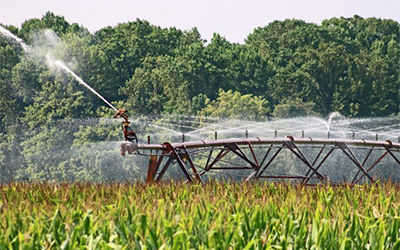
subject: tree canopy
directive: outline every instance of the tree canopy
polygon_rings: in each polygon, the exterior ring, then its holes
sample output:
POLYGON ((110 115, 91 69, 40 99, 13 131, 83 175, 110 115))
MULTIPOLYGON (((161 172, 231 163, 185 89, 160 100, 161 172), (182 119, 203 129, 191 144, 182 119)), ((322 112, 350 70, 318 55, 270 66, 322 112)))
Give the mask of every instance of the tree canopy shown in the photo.
MULTIPOLYGON (((5 26, 34 48, 45 43, 40 34, 50 29, 59 37, 49 45, 56 46, 55 55, 68 63, 73 70, 106 98, 128 108, 133 115, 166 114, 199 115, 232 118, 258 119, 267 116, 284 117, 309 114, 324 116, 336 111, 348 117, 385 116, 400 116, 400 24, 392 20, 356 16, 349 18, 334 18, 323 21, 321 25, 295 20, 276 21, 255 29, 242 44, 232 43, 216 33, 209 43, 203 39, 196 28, 182 31, 176 28, 163 28, 140 19, 110 27, 105 27, 92 34, 82 25, 69 23, 64 17, 48 12, 41 18, 28 19, 19 27, 5 26)), ((11 176, 21 168, 27 168, 35 172, 37 168, 51 169, 61 162, 65 168, 77 164, 67 156, 36 162, 37 156, 61 143, 71 147, 89 138, 88 131, 97 131, 99 138, 107 138, 105 132, 98 126, 77 127, 71 130, 56 130, 53 125, 61 120, 76 119, 98 116, 109 116, 111 112, 105 112, 103 103, 67 75, 54 73, 45 62, 45 58, 33 53, 24 52, 15 42, 0 34, 0 168, 0 176, 11 176), (24 158, 23 164, 10 164, 14 157, 24 158), (63 135, 52 139, 54 133, 63 135), (16 157, 10 152, 19 152, 16 157), (5 172, 6 161, 9 166, 5 172)), ((65 174, 48 178, 69 178, 65 174)), ((41 171, 41 175, 30 175, 40 179, 45 173, 41 171)))

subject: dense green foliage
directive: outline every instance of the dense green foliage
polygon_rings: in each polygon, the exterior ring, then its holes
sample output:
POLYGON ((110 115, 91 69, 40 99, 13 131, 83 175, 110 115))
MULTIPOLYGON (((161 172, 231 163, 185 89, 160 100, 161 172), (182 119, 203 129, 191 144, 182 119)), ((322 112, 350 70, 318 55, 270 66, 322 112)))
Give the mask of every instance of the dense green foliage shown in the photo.
MULTIPOLYGON (((69 64, 75 72, 108 99, 129 110, 133 115, 164 114, 201 115, 257 119, 267 116, 283 117, 312 114, 324 116, 335 110, 348 117, 373 116, 399 116, 400 94, 400 24, 394 21, 355 16, 351 18, 331 18, 318 25, 297 20, 277 21, 256 29, 248 36, 244 44, 231 43, 216 33, 209 42, 203 40, 196 29, 184 31, 174 28, 162 28, 141 20, 103 28, 93 34, 78 24, 70 24, 62 17, 47 12, 41 19, 28 19, 20 28, 9 26, 9 30, 25 40, 27 44, 39 50, 45 45, 56 48, 56 56, 69 64), (45 30, 53 30, 59 38, 48 41, 39 36, 45 30)), ((115 130, 95 125, 77 126, 54 126, 62 122, 91 117, 110 117, 111 113, 103 110, 104 103, 67 75, 54 74, 45 63, 44 54, 26 53, 12 40, 0 35, 0 182, 12 179, 74 179, 64 170, 76 168, 79 164, 67 155, 49 153, 62 145, 67 148, 113 137, 115 130), (53 170, 60 168, 61 163, 63 170, 56 174, 53 170)))
POLYGON ((268 102, 260 97, 254 97, 250 94, 242 95, 237 91, 233 92, 230 90, 226 92, 221 90, 218 96, 215 101, 210 102, 208 99, 206 102, 206 108, 205 106, 199 114, 206 116, 227 118, 246 119, 255 120, 253 119, 262 118, 269 111, 268 106, 268 102))
POLYGON ((278 184, 273 185, 214 183, 203 185, 186 185, 173 183, 145 187, 141 185, 68 185, 41 185, 13 184, 0 187, 0 206, 2 217, 0 224, 0 249, 47 249, 51 248, 72 249, 82 248, 121 249, 297 249, 398 249, 400 245, 400 198, 399 187, 387 184, 352 187, 345 186, 333 187, 329 186, 309 187, 278 184))

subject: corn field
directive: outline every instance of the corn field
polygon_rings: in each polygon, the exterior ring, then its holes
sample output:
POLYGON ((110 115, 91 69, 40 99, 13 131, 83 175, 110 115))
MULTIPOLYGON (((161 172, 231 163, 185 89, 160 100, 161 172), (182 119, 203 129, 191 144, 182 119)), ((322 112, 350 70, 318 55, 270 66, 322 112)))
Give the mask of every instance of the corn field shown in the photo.
POLYGON ((104 185, 82 184, 11 184, 0 186, 0 249, 179 249, 354 249, 400 249, 400 186, 386 183, 382 184, 357 186, 324 186, 308 187, 282 184, 242 183, 215 183, 201 185, 188 185, 180 183, 166 183, 147 187, 141 184, 114 184, 104 185))

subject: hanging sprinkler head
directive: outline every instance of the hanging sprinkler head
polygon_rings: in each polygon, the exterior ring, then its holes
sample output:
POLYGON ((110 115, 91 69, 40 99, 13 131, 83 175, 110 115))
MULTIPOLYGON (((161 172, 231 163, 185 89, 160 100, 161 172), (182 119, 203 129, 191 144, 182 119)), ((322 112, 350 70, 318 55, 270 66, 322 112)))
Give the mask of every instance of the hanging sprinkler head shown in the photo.
POLYGON ((132 143, 128 144, 124 144, 124 142, 121 146, 121 155, 125 155, 126 150, 129 154, 132 154, 135 150, 137 146, 138 140, 136 134, 130 126, 130 122, 128 121, 128 117, 127 110, 125 109, 119 109, 114 116, 114 118, 118 118, 120 117, 124 119, 122 123, 122 127, 125 140, 125 141, 132 142, 132 143), (136 143, 132 145, 131 144, 133 143, 136 143))

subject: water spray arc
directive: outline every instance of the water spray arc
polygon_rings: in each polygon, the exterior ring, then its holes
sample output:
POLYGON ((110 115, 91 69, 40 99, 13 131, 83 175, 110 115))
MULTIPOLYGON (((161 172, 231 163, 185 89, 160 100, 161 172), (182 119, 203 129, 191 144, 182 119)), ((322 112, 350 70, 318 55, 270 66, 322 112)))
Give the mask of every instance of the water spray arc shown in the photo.
POLYGON ((0 32, 7 37, 8 37, 14 40, 22 47, 24 51, 28 51, 29 50, 29 46, 24 43, 22 39, 16 36, 8 30, 2 26, 0 24, 0 32))
POLYGON ((116 108, 110 103, 102 96, 78 76, 69 68, 63 62, 58 60, 55 63, 58 67, 62 69, 66 72, 72 75, 80 84, 84 86, 88 89, 98 97, 111 108, 115 111, 118 111, 118 109, 116 108))
MULTIPOLYGON (((297 118, 299 126, 286 127, 294 119, 266 122, 233 122, 235 126, 227 126, 223 123, 197 129, 182 135, 181 141, 177 143, 176 138, 172 141, 159 144, 138 144, 124 142, 121 146, 121 152, 129 150, 149 157, 149 163, 147 169, 146 183, 157 183, 168 178, 168 171, 179 171, 188 183, 203 182, 221 176, 238 181, 282 181, 307 185, 313 185, 323 183, 339 183, 356 184, 377 181, 381 176, 377 175, 382 169, 384 172, 389 163, 393 168, 392 176, 397 176, 400 168, 400 138, 394 135, 385 138, 385 133, 372 133, 361 126, 361 130, 354 132, 354 125, 365 120, 361 119, 348 119, 338 113, 331 113, 326 120, 317 117, 297 118), (257 132, 262 136, 267 133, 275 132, 275 136, 267 137, 250 137, 248 128, 253 129, 252 134, 257 132), (208 135, 215 133, 215 139, 208 139, 198 137, 198 132, 208 135), (327 128, 317 133, 307 130, 311 127, 327 128), (282 159, 290 159, 292 165, 285 167, 282 163, 282 159), (217 137, 217 132, 209 129, 220 129, 225 136, 217 137), (296 171, 286 171, 294 167, 296 171), (342 133, 345 137, 336 137, 342 133), (368 138, 359 138, 366 134, 368 138), (196 140, 191 141, 188 136, 196 140), (336 116, 337 120, 333 121, 336 116)), ((392 125, 376 126, 376 128, 387 128, 400 127, 399 120, 393 119, 392 125)), ((374 118, 367 121, 376 120, 381 118, 374 118)), ((179 135, 176 131, 170 130, 175 134, 179 135)))
MULTIPOLYGON (((63 62, 61 60, 53 60, 51 55, 47 53, 46 58, 47 56, 47 62, 51 67, 54 61, 54 65, 73 76, 80 84, 84 86, 98 97, 111 108, 115 111, 119 110, 116 108, 110 103, 107 100, 91 87, 81 78, 74 72, 63 62)), ((29 51, 29 46, 23 42, 24 41, 20 38, 11 33, 11 32, 0 25, 0 32, 4 35, 14 40, 19 44, 20 44, 24 51, 29 51)))
MULTIPOLYGON (((125 141, 132 142, 138 143, 137 137, 134 131, 130 127, 130 123, 128 120, 127 109, 118 109, 109 102, 101 95, 73 71, 61 60, 54 60, 52 53, 48 52, 46 56, 46 61, 49 67, 55 66, 69 74, 74 77, 74 79, 78 81, 78 83, 82 85, 94 94, 116 112, 114 118, 118 118, 120 117, 124 119, 122 124, 125 141)), ((31 47, 24 43, 22 39, 16 36, 6 29, 0 25, 0 32, 6 36, 14 40, 19 44, 20 44, 24 51, 29 52, 31 47)), ((128 151, 129 153, 133 153, 129 150, 128 151)))

